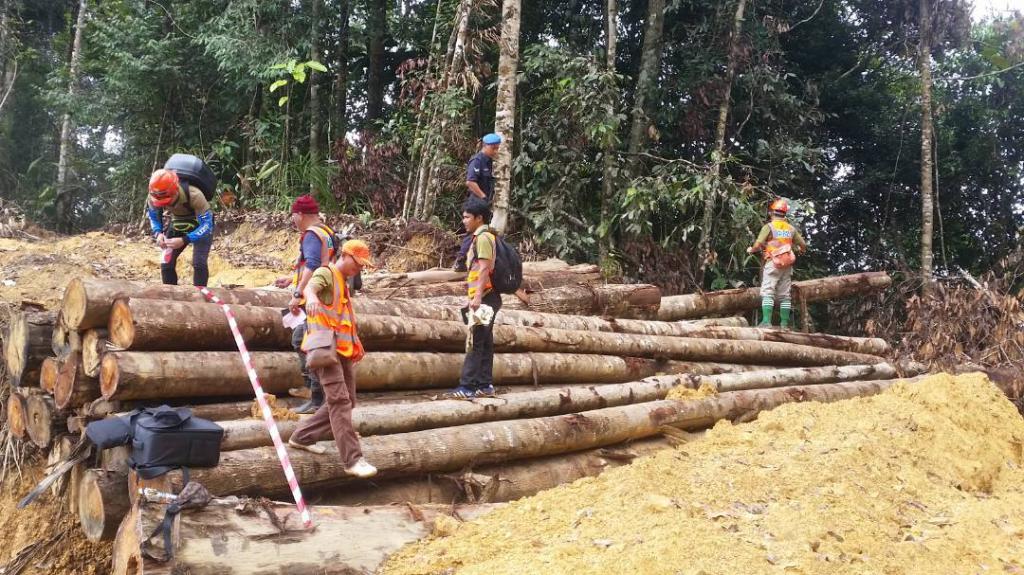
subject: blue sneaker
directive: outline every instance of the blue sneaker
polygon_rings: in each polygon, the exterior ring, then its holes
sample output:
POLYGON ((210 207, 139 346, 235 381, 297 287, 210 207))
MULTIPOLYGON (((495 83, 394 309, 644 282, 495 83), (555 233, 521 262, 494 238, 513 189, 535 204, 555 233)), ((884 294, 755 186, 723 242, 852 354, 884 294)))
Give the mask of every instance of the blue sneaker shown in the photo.
POLYGON ((491 386, 486 386, 475 391, 475 397, 493 397, 496 395, 496 391, 493 385, 489 385, 491 386))
POLYGON ((445 394, 443 397, 447 399, 468 399, 474 397, 476 394, 476 390, 469 387, 460 385, 452 391, 445 394))

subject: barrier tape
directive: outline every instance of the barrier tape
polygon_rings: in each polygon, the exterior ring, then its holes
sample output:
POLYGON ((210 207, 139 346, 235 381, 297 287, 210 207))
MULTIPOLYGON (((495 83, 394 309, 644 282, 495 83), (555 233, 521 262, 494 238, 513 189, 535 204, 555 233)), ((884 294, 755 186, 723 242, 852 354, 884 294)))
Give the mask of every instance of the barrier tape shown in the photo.
POLYGON ((261 411, 265 425, 272 439, 278 457, 297 507, 302 519, 304 527, 312 528, 312 519, 303 497, 300 487, 289 458, 286 447, 281 437, 270 407, 265 398, 264 393, 250 355, 232 310, 228 305, 224 303, 205 287, 200 287, 200 291, 207 300, 220 306, 226 317, 233 335, 261 411))

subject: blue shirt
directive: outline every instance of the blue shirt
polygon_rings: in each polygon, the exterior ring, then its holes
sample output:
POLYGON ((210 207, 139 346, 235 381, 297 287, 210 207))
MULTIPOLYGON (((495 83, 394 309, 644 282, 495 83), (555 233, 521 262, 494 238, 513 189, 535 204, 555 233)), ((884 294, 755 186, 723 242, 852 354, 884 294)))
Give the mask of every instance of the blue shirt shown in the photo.
POLYGON ((467 166, 467 173, 466 180, 477 183, 486 196, 486 201, 491 202, 494 195, 493 160, 481 151, 475 154, 470 160, 467 166))

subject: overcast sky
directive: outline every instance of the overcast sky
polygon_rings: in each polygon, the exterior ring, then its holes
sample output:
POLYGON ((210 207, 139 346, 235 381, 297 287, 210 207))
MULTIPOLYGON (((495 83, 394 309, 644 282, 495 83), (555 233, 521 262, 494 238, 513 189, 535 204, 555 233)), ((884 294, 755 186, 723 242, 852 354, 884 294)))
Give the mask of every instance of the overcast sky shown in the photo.
POLYGON ((1024 0, 974 0, 974 18, 979 19, 989 15, 994 11, 1011 11, 1016 10, 1024 12, 1024 0))

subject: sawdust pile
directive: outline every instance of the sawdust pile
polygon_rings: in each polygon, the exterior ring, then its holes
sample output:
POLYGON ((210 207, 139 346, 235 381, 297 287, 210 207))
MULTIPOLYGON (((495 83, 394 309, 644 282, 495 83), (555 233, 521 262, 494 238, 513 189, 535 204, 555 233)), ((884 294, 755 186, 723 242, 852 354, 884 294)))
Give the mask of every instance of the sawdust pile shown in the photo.
POLYGON ((386 574, 439 573, 482 574, 564 573, 725 574, 743 573, 834 574, 883 574, 1024 573, 1024 421, 1002 394, 981 374, 957 376, 938 375, 917 383, 900 383, 881 395, 829 404, 790 404, 762 414, 756 422, 737 425, 721 422, 703 439, 508 505, 444 535, 410 546, 388 561, 386 574))

